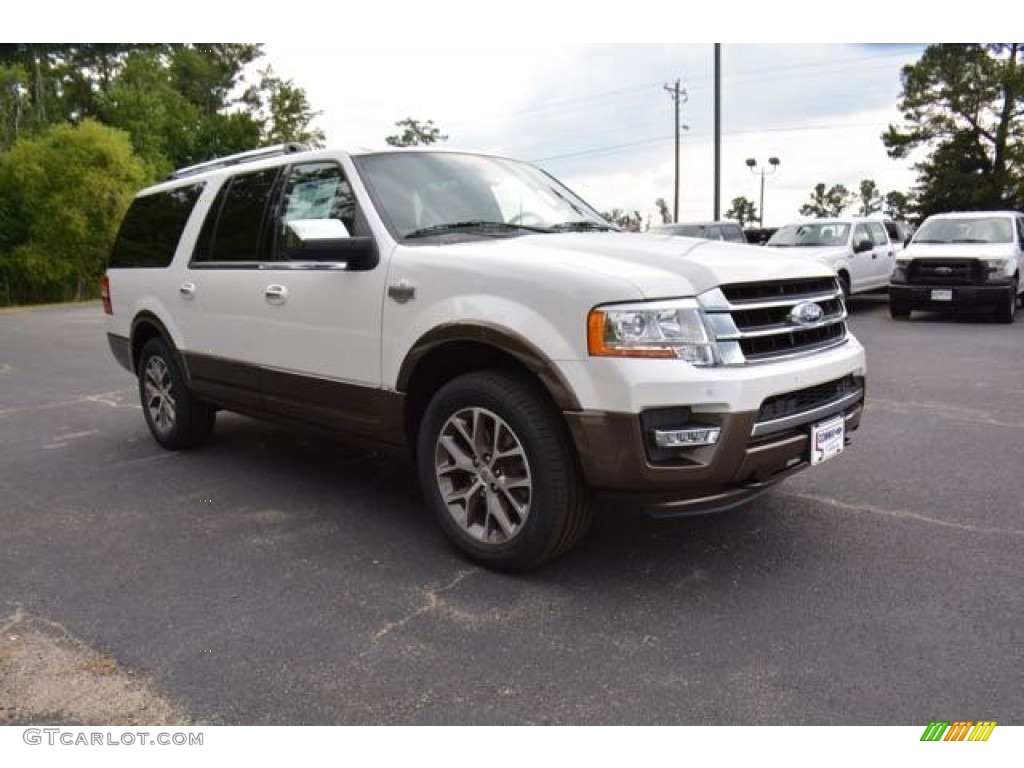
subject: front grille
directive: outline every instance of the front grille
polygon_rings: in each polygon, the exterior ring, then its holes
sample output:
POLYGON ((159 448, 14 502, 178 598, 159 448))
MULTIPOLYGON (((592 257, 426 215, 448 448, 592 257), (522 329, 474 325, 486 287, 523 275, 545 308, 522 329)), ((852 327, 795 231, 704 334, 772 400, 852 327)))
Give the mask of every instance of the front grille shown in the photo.
POLYGON ((912 283, 932 285, 972 285, 982 283, 984 279, 984 263, 975 259, 916 259, 910 263, 907 273, 907 283, 912 283))
POLYGON ((841 344, 845 341, 847 333, 845 322, 846 312, 838 282, 833 278, 806 279, 725 285, 700 298, 716 341, 720 360, 727 365, 763 362, 782 357, 809 353, 841 344), (806 325, 792 319, 794 307, 807 303, 817 305, 821 310, 821 318, 806 325))
POLYGON ((760 301, 834 292, 836 285, 833 278, 815 278, 794 280, 778 281, 763 283, 747 283, 722 286, 721 290, 727 299, 734 304, 752 301, 760 301))
POLYGON ((770 397, 763 402, 757 417, 758 422, 773 421, 816 409, 862 389, 861 385, 852 374, 838 379, 796 391, 770 397))
MULTIPOLYGON (((792 306, 786 306, 747 310, 737 309, 731 313, 734 321, 740 330, 755 330, 787 323, 792 306)), ((826 317, 840 314, 842 310, 841 300, 837 298, 817 302, 824 311, 826 317)))
POLYGON ((845 338, 845 326, 841 323, 834 324, 805 330, 793 331, 767 336, 744 339, 740 340, 740 346, 747 360, 751 361, 785 354, 809 347, 816 347, 837 339, 845 338))

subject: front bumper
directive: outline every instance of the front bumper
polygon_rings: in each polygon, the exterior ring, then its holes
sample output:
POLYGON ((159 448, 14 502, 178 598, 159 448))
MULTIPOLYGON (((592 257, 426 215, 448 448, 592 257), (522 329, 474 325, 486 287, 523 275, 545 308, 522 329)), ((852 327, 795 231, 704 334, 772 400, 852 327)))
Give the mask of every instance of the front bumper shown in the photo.
MULTIPOLYGON (((700 421, 720 427, 722 432, 716 444, 687 450, 672 460, 652 461, 648 439, 639 415, 601 412, 566 413, 566 417, 577 448, 585 478, 593 488, 626 497, 644 507, 674 514, 698 513, 728 508, 755 496, 771 485, 810 465, 810 426, 821 419, 821 410, 807 413, 807 419, 794 418, 782 429, 760 436, 754 435, 759 412, 721 413, 700 413, 700 421)), ((844 402, 841 408, 847 436, 859 427, 863 406, 863 384, 861 379, 861 395, 852 402, 844 402)))
POLYGON ((889 286, 890 303, 911 310, 939 311, 975 307, 991 308, 1000 306, 1007 301, 1012 288, 1010 284, 976 285, 935 285, 895 284, 889 286), (933 291, 951 291, 951 300, 933 300, 933 291))

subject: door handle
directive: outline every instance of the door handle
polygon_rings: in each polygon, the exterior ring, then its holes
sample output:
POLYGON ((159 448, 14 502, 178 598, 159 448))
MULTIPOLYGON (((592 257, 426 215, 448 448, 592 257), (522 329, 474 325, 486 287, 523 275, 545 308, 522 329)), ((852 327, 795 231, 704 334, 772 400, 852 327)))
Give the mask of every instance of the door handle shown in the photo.
POLYGON ((184 282, 179 288, 179 294, 183 299, 190 300, 194 298, 196 287, 194 283, 190 282, 184 282))
POLYGON ((397 283, 388 286, 387 293, 389 297, 398 303, 403 304, 415 298, 415 287, 406 280, 402 279, 397 283))
POLYGON ((279 305, 284 304, 287 298, 288 293, 287 288, 281 285, 272 284, 266 287, 264 295, 267 302, 272 304, 279 305))

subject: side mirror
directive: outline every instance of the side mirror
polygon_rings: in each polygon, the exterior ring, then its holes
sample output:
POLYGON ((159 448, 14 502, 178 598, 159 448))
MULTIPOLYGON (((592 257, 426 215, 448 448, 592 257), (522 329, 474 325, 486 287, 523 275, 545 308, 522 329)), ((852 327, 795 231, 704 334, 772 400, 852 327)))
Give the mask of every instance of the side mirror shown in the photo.
POLYGON ((380 261, 375 242, 372 237, 352 237, 344 223, 336 219, 310 219, 308 220, 294 220, 287 223, 288 231, 282 250, 282 255, 289 260, 345 264, 346 271, 365 271, 373 269, 380 261))
POLYGON ((853 249, 854 253, 861 253, 872 250, 874 246, 872 241, 868 240, 860 240, 855 243, 853 249))
POLYGON ((371 236, 315 240, 303 244, 298 248, 288 248, 284 255, 291 260, 330 263, 345 263, 347 271, 365 271, 373 269, 380 262, 375 242, 371 236))

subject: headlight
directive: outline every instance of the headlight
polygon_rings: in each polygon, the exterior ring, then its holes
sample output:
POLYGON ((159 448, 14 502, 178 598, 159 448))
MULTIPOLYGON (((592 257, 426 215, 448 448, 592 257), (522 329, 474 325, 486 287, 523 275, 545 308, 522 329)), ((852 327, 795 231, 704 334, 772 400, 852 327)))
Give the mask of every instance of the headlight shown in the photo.
POLYGON ((1008 259, 1002 258, 1000 259, 987 259, 983 260, 986 266, 986 273, 988 278, 994 278, 1011 275, 1013 270, 1013 259, 1008 259))
POLYGON ((675 358, 700 366, 715 365, 714 351, 705 326, 702 314, 693 300, 676 301, 603 307, 592 310, 588 318, 588 350, 592 356, 675 358))
POLYGON ((907 271, 911 263, 911 259, 902 259, 899 258, 895 259, 893 268, 890 279, 895 282, 905 282, 907 278, 907 271))

